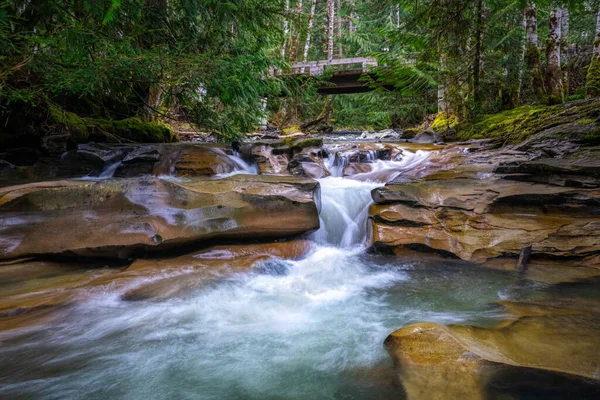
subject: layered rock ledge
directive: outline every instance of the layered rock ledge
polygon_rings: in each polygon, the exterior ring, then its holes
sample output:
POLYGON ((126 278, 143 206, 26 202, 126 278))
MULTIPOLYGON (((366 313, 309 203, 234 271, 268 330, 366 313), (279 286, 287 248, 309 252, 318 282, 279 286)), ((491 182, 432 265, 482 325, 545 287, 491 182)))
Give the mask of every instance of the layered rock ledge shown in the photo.
POLYGON ((35 255, 75 255, 93 257, 128 258, 149 252, 163 250, 218 239, 241 241, 262 238, 278 238, 296 236, 316 230, 319 226, 318 208, 319 186, 316 181, 292 177, 238 175, 222 179, 197 178, 182 180, 167 180, 151 177, 97 181, 64 181, 46 182, 0 188, 0 260, 35 255))
MULTIPOLYGON (((600 189, 597 184, 599 163, 593 159, 597 152, 584 151, 565 157, 547 158, 540 149, 520 150, 506 148, 499 150, 482 150, 463 154, 443 171, 403 183, 392 182, 373 191, 372 196, 375 203, 370 209, 370 222, 372 230, 372 246, 389 249, 396 253, 408 250, 428 251, 479 263, 498 258, 516 258, 531 247, 531 256, 546 259, 568 259, 589 260, 600 253, 600 189)), ((597 266, 598 261, 589 261, 597 266)))

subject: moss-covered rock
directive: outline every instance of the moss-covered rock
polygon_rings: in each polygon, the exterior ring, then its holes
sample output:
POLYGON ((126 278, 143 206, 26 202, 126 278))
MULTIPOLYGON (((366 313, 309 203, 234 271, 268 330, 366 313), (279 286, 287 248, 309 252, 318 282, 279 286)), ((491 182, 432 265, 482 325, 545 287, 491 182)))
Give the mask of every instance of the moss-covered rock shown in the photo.
POLYGON ((600 100, 593 99, 552 106, 525 106, 493 115, 485 115, 457 125, 456 130, 456 138, 460 140, 492 138, 497 138, 506 143, 518 143, 538 133, 545 132, 550 136, 577 139, 587 142, 596 142, 600 137, 600 100))
POLYGON ((453 114, 448 114, 444 112, 437 113, 437 115, 431 127, 434 131, 439 132, 443 132, 451 128, 455 127, 458 123, 458 117, 453 114))
POLYGON ((82 118, 71 112, 65 110, 54 104, 50 104, 48 109, 50 113, 50 124, 56 127, 59 131, 63 131, 70 134, 71 140, 77 143, 81 143, 87 141, 89 137, 88 127, 82 118))
POLYGON ((286 136, 289 135, 295 134, 302 133, 302 130, 300 126, 296 125, 292 125, 292 126, 285 128, 282 131, 282 135, 286 136))
POLYGON ((159 123, 142 121, 141 119, 133 117, 117 121, 115 120, 93 119, 86 121, 90 129, 95 133, 99 135, 103 135, 114 136, 136 142, 145 143, 158 143, 171 142, 175 141, 175 137, 172 131, 167 127, 159 123))
POLYGON ((321 138, 310 138, 308 139, 294 140, 290 143, 285 143, 287 144, 295 151, 299 151, 312 147, 322 147, 323 145, 323 139, 321 138))

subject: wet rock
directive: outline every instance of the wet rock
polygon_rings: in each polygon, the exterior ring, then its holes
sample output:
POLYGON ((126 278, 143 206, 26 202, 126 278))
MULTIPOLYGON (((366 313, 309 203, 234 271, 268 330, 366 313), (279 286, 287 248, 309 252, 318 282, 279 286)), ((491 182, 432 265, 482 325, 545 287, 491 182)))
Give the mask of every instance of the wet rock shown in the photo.
POLYGON ((368 140, 372 140, 393 139, 398 139, 402 137, 402 134, 392 129, 387 129, 377 132, 364 131, 361 135, 359 139, 368 140))
POLYGON ((157 175, 169 175, 186 177, 203 176, 209 176, 231 172, 240 167, 239 163, 233 158, 228 155, 224 149, 214 146, 204 144, 182 143, 166 144, 137 146, 124 157, 114 174, 115 177, 133 177, 152 174, 157 175))
POLYGON ((143 146, 137 147, 127 154, 115 171, 114 177, 124 178, 137 177, 137 176, 150 175, 153 173, 155 164, 159 161, 160 157, 158 145, 147 145, 143 146))
POLYGON ((480 399, 488 398, 486 385, 498 373, 504 373, 507 368, 531 368, 574 375, 590 379, 599 380, 600 361, 596 355, 600 345, 600 315, 593 311, 535 304, 503 302, 503 306, 515 317, 489 329, 467 325, 451 325, 445 326, 433 323, 420 323, 408 326, 394 332, 385 340, 385 346, 395 362, 398 374, 409 399, 430 398, 457 398, 480 399))
POLYGON ((188 177, 199 176, 209 176, 227 173, 234 171, 238 166, 236 162, 230 157, 221 148, 189 144, 179 144, 175 145, 158 145, 159 161, 154 167, 154 175, 171 175, 188 177))
POLYGON ((256 164, 260 174, 269 175, 284 175, 291 174, 296 176, 315 177, 319 177, 326 176, 324 166, 322 160, 324 156, 323 145, 323 139, 298 137, 293 135, 281 141, 263 142, 258 142, 244 146, 244 153, 248 155, 246 157, 256 164))
POLYGON ((503 256, 518 257, 522 248, 532 245, 532 257, 540 256, 552 258, 571 257, 583 258, 600 252, 600 193, 596 190, 573 189, 502 180, 496 177, 482 180, 471 179, 433 180, 386 186, 374 190, 372 195, 375 202, 370 211, 374 245, 384 245, 390 247, 419 247, 451 254, 462 259, 482 263, 488 259, 503 256))
POLYGON ((401 383, 409 400, 428 399, 457 399, 482 400, 486 398, 484 389, 486 378, 482 371, 495 365, 478 356, 461 345, 444 326, 432 323, 420 323, 397 330, 387 337, 385 341, 385 347, 393 360, 401 383))
POLYGON ((295 176, 318 179, 330 176, 330 174, 323 162, 322 158, 311 154, 301 153, 294 156, 288 164, 288 169, 291 175, 295 176))
POLYGON ((68 262, 55 262, 23 259, 9 262, 0 262, 0 281, 4 283, 0 291, 0 331, 45 323, 48 319, 64 317, 63 311, 67 306, 86 300, 98 290, 108 287, 115 293, 120 293, 124 300, 166 299, 187 293, 211 282, 256 265, 260 267, 260 263, 283 259, 292 260, 300 258, 310 250, 311 244, 308 240, 298 240, 270 243, 218 245, 195 251, 182 256, 160 259, 137 260, 128 266, 122 263, 84 262, 80 260, 68 262))
POLYGON ((247 175, 239 175, 219 180, 200 178, 177 182, 148 177, 95 182, 83 181, 61 181, 15 186, 0 189, 0 260, 36 254, 59 254, 95 257, 126 258, 148 251, 157 251, 219 238, 239 240, 263 237, 288 237, 313 231, 319 227, 317 205, 318 195, 318 182, 292 177, 263 177, 247 175))
POLYGON ((504 178, 516 180, 550 184, 552 185, 585 188, 595 188, 600 187, 600 152, 592 152, 584 156, 567 158, 550 158, 534 160, 535 161, 505 163, 500 165, 495 172, 505 174, 509 174, 504 178))
POLYGON ((442 141, 442 136, 432 130, 427 130, 422 132, 421 132, 414 137, 411 141, 412 143, 423 144, 430 144, 440 142, 442 141))
POLYGON ((41 137, 41 148, 47 153, 53 155, 59 155, 67 151, 68 146, 69 142, 70 136, 69 134, 64 134, 60 135, 49 135, 41 137))
POLYGON ((252 146, 249 151, 250 157, 257 166, 260 174, 267 175, 282 175, 287 173, 289 163, 291 156, 291 149, 282 143, 277 142, 275 147, 267 143, 260 143, 252 146))
POLYGON ((153 280, 146 279, 136 287, 125 291, 121 297, 125 300, 165 299, 184 294, 201 287, 216 279, 220 278, 254 267, 257 272, 264 273, 277 271, 282 272, 291 260, 298 259, 307 254, 311 247, 311 241, 298 239, 289 241, 270 243, 218 245, 178 257, 158 260, 138 260, 118 276, 107 278, 123 286, 131 279, 156 276, 161 279, 153 280))

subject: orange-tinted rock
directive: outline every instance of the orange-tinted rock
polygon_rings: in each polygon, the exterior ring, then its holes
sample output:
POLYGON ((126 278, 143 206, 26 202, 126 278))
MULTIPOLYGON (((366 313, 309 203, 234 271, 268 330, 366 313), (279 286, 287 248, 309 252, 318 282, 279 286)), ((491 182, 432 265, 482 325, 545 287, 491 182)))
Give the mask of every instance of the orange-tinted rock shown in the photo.
POLYGON ((162 250, 218 238, 236 239, 286 237, 303 234, 319 228, 318 210, 315 201, 318 195, 318 182, 292 177, 262 177, 246 175, 237 175, 225 179, 215 180, 200 178, 177 182, 155 178, 118 179, 98 182, 80 181, 65 181, 0 188, 0 259, 15 258, 28 255, 51 254, 69 254, 99 257, 128 258, 141 252, 162 250))
POLYGON ((600 360, 598 356, 600 348, 600 314, 593 311, 535 304, 503 302, 503 304, 514 318, 503 322, 492 328, 484 328, 466 325, 441 325, 433 323, 419 323, 402 328, 389 335, 384 344, 396 364, 397 373, 409 399, 444 399, 448 398, 477 399, 488 399, 486 385, 497 372, 501 373, 507 368, 530 368, 567 374, 600 381, 600 360))
POLYGON ((452 254, 463 259, 478 262, 501 256, 518 256, 522 248, 532 246, 533 254, 537 256, 554 257, 587 257, 600 252, 600 191, 577 189, 510 181, 487 177, 480 180, 472 179, 429 180, 411 183, 390 185, 373 191, 373 197, 376 203, 370 210, 373 237, 371 242, 376 245, 413 247, 418 246, 452 254))

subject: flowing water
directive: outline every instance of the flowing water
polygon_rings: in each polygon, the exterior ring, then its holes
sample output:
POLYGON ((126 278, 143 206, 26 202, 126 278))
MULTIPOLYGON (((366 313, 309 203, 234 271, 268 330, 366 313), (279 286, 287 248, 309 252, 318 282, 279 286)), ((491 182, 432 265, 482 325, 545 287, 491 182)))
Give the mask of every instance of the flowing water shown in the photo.
MULTIPOLYGON (((304 259, 297 261, 277 260, 255 265, 252 271, 220 277, 193 291, 166 301, 124 301, 121 292, 108 287, 90 300, 68 309, 68 318, 41 328, 5 333, 0 338, 0 398, 87 399, 378 399, 402 397, 401 389, 394 382, 391 362, 383 347, 383 341, 389 333, 408 324, 423 321, 487 325, 505 316, 489 303, 502 298, 522 297, 541 289, 532 283, 524 285, 515 274, 478 268, 460 262, 420 261, 366 254, 363 245, 366 235, 366 220, 371 190, 383 183, 332 177, 322 179, 322 229, 315 234, 316 245, 304 259)), ((389 161, 385 168, 397 175, 418 163, 413 154, 404 161, 389 161)), ((423 153, 418 160, 425 163, 427 155, 423 153)))

